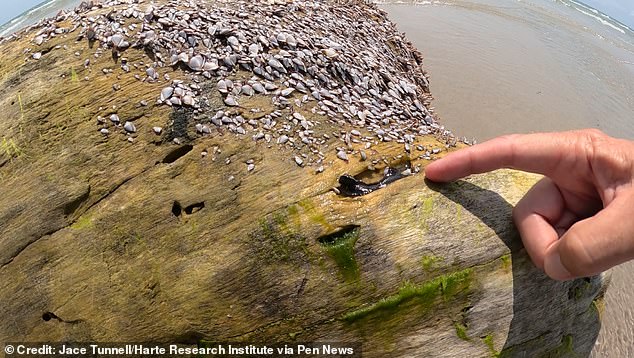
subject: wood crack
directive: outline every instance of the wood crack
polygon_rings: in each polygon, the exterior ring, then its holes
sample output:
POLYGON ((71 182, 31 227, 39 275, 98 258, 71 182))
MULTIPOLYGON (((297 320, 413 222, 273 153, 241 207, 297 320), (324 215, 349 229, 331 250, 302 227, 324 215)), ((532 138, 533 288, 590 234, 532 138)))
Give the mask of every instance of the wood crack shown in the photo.
POLYGON ((105 194, 89 206, 78 216, 73 220, 69 222, 65 225, 61 227, 46 233, 38 238, 29 243, 22 248, 17 252, 5 263, 0 266, 0 270, 7 266, 14 261, 14 259, 18 256, 28 248, 41 239, 56 234, 56 233, 69 227, 76 223, 84 214, 99 204, 107 198, 113 194, 124 185, 134 179, 144 174, 154 167, 148 167, 139 173, 135 175, 129 177, 125 179, 112 188, 105 194))

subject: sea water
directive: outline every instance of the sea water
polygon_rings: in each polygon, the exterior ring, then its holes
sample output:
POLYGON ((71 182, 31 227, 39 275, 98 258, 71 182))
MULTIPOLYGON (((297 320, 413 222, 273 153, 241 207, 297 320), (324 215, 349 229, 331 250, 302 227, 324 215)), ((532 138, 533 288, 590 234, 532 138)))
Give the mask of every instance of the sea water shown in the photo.
POLYGON ((0 25, 0 37, 7 37, 18 30, 36 23, 43 18, 54 17, 60 10, 73 8, 81 3, 81 0, 46 0, 23 13, 5 24, 0 25))
POLYGON ((385 4, 381 5, 424 55, 426 68, 431 76, 431 91, 436 99, 434 103, 442 124, 459 136, 474 137, 481 141, 506 133, 561 130, 592 127, 601 129, 610 134, 634 140, 634 32, 626 26, 584 5, 568 0, 488 0, 456 1, 424 1, 417 3, 385 4))

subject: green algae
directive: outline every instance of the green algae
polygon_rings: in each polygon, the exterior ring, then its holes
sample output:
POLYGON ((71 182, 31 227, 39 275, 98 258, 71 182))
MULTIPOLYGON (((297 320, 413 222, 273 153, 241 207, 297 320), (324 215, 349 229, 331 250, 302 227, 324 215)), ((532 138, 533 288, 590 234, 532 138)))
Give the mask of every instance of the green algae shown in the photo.
POLYGON ((74 67, 71 67, 71 81, 74 82, 79 82, 79 78, 77 72, 76 72, 74 67))
POLYGON ((258 222, 259 230, 252 234, 255 243, 258 243, 255 248, 259 252, 258 256, 266 262, 275 261, 288 261, 298 254, 306 252, 307 246, 305 238, 297 233, 293 232, 287 225, 287 218, 282 212, 276 212, 269 218, 261 218, 258 222))
POLYGON ((588 309, 594 311, 598 317, 601 317, 605 309, 605 303, 603 298, 595 298, 592 302, 588 309))
POLYGON ((501 256, 500 259, 502 262, 503 267, 507 270, 511 268, 512 263, 512 259, 510 254, 506 254, 508 255, 501 256))
POLYGON ((88 229, 94 227, 94 224, 92 220, 92 217, 88 215, 84 215, 77 219, 77 221, 71 225, 71 228, 78 230, 84 229, 88 229))
POLYGON ((287 208, 289 216, 293 216, 298 214, 298 209, 296 205, 292 205, 287 208))
POLYGON ((323 247, 329 256, 334 260, 338 267, 340 273, 346 281, 354 281, 359 279, 360 275, 360 271, 355 256, 354 247, 359 237, 359 232, 358 228, 354 228, 353 230, 347 231, 340 236, 334 237, 333 242, 322 242, 323 247))
POLYGON ((593 287, 591 283, 589 282, 584 282, 584 283, 578 286, 574 287, 572 296, 574 297, 575 301, 579 301, 580 300, 586 296, 588 292, 592 292, 593 287))
POLYGON ((424 199, 422 207, 423 215, 426 216, 430 215, 432 213, 434 201, 432 197, 428 197, 424 199))
POLYGON ((466 341, 470 341, 470 339, 467 334, 467 327, 464 325, 460 323, 455 323, 454 326, 455 326, 456 334, 459 338, 466 341))
POLYGON ((454 295, 460 291, 465 288, 465 281, 468 280, 471 272, 469 271, 464 271, 454 274, 444 275, 439 278, 440 282, 442 296, 445 301, 450 300, 454 295))
POLYGON ((426 231, 430 230, 429 229, 428 218, 432 215, 433 211, 434 202, 434 198, 430 196, 428 196, 423 199, 421 210, 421 228, 426 231))
POLYGON ((313 203, 309 199, 305 199, 298 202, 297 205, 302 208, 304 212, 310 221, 318 224, 325 228, 328 232, 334 229, 334 228, 326 219, 322 212, 316 209, 313 203))
POLYGON ((473 270, 469 268, 464 270, 440 276, 430 281, 420 284, 415 284, 408 281, 401 286, 397 294, 382 299, 372 305, 349 312, 342 316, 342 320, 349 322, 354 322, 376 313, 396 310, 400 305, 410 301, 416 301, 425 313, 432 307, 436 300, 441 297, 446 301, 452 298, 455 294, 468 288, 472 279, 473 270))
POLYGON ((443 259, 439 257, 434 255, 425 255, 427 256, 423 256, 421 260, 421 264, 424 270, 428 272, 434 271, 437 267, 436 267, 439 262, 443 259))
POLYGON ((494 346, 493 335, 489 334, 482 338, 482 340, 487 347, 488 347, 492 357, 500 357, 501 352, 496 351, 494 346))

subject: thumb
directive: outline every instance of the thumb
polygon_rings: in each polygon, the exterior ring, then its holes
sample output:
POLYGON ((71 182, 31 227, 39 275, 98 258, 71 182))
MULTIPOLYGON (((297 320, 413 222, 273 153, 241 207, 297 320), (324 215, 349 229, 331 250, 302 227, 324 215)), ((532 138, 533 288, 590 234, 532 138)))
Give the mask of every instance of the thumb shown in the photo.
POLYGON ((547 250, 544 262, 544 270, 551 278, 559 280, 567 280, 579 277, 586 277, 598 274, 614 266, 634 258, 634 207, 631 205, 634 195, 622 195, 613 200, 608 206, 592 217, 575 223, 560 239, 552 244, 547 250))

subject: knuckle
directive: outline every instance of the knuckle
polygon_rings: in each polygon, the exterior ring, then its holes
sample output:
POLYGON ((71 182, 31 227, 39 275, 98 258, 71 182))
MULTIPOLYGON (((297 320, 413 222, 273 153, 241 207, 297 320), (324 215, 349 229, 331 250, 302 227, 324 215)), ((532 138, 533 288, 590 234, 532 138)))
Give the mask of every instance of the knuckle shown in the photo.
POLYGON ((586 136, 592 140, 595 139, 602 139, 608 136, 602 131, 602 130, 594 128, 583 129, 582 131, 586 136))
POLYGON ((605 133, 600 130, 596 129, 587 129, 582 131, 582 139, 585 143, 587 147, 593 151, 595 151, 601 147, 606 141, 608 137, 605 133))
POLYGON ((584 243, 583 239, 573 232, 565 236, 561 241, 559 248, 562 263, 570 273, 577 277, 585 276, 595 271, 596 260, 595 259, 584 243))
POLYGON ((605 133, 598 129, 591 128, 578 131, 575 134, 577 138, 577 145, 578 155, 586 157, 591 163, 600 158, 605 154, 605 150, 609 140, 609 137, 605 133))

